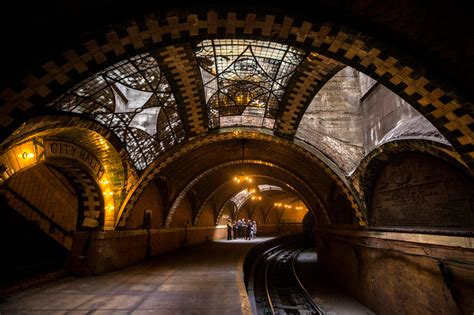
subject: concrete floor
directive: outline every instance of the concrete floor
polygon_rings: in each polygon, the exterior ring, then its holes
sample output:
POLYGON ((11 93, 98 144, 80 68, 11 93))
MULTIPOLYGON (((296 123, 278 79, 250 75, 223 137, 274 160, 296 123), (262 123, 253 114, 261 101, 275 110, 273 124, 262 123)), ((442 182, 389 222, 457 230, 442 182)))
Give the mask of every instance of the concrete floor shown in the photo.
POLYGON ((250 314, 250 309, 240 266, 247 250, 252 246, 269 238, 259 238, 251 241, 239 240, 214 242, 181 250, 123 270, 100 276, 79 278, 66 277, 7 296, 0 300, 0 314, 152 314, 250 314))
MULTIPOLYGON (((147 262, 101 276, 77 278, 68 276, 26 289, 0 298, 0 314, 156 314, 251 314, 250 307, 243 279, 242 266, 245 253, 256 244, 269 239, 261 237, 251 241, 241 240, 223 240, 187 248, 155 258, 147 262)), ((298 260, 298 270, 302 272, 304 281, 315 300, 328 314, 373 314, 370 310, 333 287, 328 279, 322 278, 315 264, 315 252, 305 252, 298 260)))

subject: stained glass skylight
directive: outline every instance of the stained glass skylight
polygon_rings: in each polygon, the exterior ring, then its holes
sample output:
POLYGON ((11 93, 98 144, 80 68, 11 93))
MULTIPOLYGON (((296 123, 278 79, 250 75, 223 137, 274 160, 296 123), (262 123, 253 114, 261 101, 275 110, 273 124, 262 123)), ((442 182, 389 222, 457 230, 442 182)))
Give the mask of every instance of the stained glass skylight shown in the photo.
POLYGON ((234 126, 252 126, 273 129, 279 106, 282 97, 287 83, 295 69, 306 55, 299 49, 273 42, 236 39, 217 39, 215 40, 204 40, 197 45, 195 54, 200 66, 205 91, 210 127, 214 128, 234 126))
POLYGON ((50 105, 61 111, 83 114, 101 123, 114 132, 122 141, 126 147, 135 166, 140 170, 145 168, 161 153, 184 139, 185 134, 177 108, 175 99, 167 80, 159 69, 155 60, 148 54, 143 54, 118 63, 95 75, 86 81, 81 83, 67 92, 50 105))
POLYGON ((235 205, 237 210, 238 209, 242 206, 241 205, 253 194, 248 189, 244 189, 238 193, 233 197, 230 199, 235 205))
POLYGON ((266 191, 270 190, 279 191, 283 191, 283 189, 279 186, 274 185, 262 184, 263 185, 258 185, 258 190, 261 191, 266 191))

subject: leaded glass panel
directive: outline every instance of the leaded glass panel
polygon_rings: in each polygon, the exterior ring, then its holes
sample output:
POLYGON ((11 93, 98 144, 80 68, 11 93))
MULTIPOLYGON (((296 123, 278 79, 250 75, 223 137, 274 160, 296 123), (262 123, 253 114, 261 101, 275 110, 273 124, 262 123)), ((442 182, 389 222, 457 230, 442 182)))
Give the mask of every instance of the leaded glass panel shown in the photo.
POLYGON ((154 59, 148 54, 143 54, 118 63, 106 69, 74 87, 49 105, 61 111, 83 114, 97 121, 113 131, 121 140, 127 149, 137 169, 142 170, 152 163, 157 156, 185 138, 185 134, 177 108, 176 102, 169 85, 154 59))
POLYGON ((204 40, 197 45, 195 54, 200 66, 208 112, 210 128, 237 126, 252 126, 273 129, 274 124, 285 88, 288 81, 295 69, 303 59, 305 55, 301 50, 289 46, 271 42, 251 40, 231 39, 217 39, 215 40, 204 40))

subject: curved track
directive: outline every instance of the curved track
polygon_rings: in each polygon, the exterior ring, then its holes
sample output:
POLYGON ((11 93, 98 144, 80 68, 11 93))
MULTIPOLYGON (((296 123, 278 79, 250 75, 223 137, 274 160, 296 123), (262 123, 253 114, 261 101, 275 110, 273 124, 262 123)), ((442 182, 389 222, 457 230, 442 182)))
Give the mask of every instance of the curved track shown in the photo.
POLYGON ((296 258, 303 249, 299 243, 294 242, 276 246, 264 252, 252 268, 249 281, 248 289, 251 303, 257 314, 326 314, 315 303, 302 284, 295 271, 294 264, 296 258))

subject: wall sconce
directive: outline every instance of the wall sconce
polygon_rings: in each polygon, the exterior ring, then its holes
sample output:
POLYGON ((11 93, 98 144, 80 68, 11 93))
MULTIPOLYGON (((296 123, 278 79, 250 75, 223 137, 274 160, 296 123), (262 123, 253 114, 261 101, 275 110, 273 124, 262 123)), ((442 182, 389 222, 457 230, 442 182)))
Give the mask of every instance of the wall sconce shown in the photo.
POLYGON ((24 159, 30 159, 34 158, 34 153, 28 152, 26 152, 26 151, 22 153, 21 157, 24 159))

